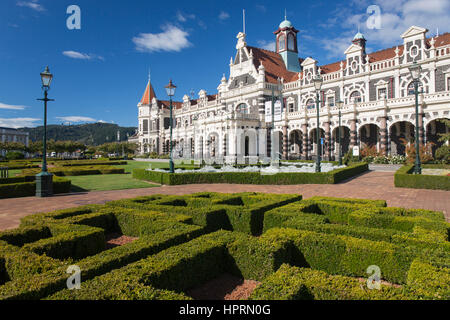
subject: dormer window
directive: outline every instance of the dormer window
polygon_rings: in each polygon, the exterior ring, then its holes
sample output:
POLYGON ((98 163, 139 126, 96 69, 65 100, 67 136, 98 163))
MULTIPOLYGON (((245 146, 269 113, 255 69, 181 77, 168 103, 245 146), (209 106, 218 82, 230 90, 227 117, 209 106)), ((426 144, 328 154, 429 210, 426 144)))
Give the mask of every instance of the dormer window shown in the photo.
POLYGON ((285 35, 281 35, 278 40, 278 45, 279 51, 281 51, 285 50, 285 44, 286 38, 285 40, 285 35))

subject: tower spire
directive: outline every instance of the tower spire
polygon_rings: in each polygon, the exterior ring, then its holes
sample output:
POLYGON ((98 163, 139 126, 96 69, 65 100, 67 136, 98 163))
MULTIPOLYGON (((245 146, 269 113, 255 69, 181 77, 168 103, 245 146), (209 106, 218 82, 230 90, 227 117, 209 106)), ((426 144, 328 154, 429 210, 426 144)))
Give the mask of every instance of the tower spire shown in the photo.
POLYGON ((246 30, 245 15, 245 9, 243 9, 243 32, 245 35, 246 31, 245 28, 246 30))
POLYGON ((287 11, 285 7, 285 16, 284 14, 285 20, 287 20, 287 11))

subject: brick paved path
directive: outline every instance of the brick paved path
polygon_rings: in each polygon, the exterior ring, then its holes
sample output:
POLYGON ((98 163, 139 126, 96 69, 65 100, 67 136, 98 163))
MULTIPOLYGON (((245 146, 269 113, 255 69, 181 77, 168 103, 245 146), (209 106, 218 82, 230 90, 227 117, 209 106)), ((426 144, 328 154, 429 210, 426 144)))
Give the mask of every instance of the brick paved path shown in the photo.
POLYGON ((156 187, 140 189, 90 192, 57 196, 49 198, 39 198, 31 197, 0 200, 0 230, 14 228, 20 224, 20 218, 33 213, 45 212, 88 204, 100 204, 107 201, 159 193, 180 195, 190 193, 206 191, 227 193, 251 191, 270 193, 293 193, 302 194, 305 199, 317 195, 324 196, 378 199, 386 200, 389 206, 394 206, 410 208, 419 208, 443 211, 448 221, 450 221, 450 191, 398 188, 394 188, 393 177, 394 172, 371 171, 348 181, 334 185, 285 185, 281 186, 267 185, 241 185, 219 184, 206 184, 156 187))

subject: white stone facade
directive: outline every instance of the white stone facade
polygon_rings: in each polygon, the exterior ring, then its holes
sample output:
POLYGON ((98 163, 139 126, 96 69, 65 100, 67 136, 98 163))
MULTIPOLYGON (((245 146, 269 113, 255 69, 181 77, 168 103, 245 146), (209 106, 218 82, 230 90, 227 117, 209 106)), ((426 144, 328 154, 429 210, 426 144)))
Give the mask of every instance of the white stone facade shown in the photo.
MULTIPOLYGON (((415 117, 415 96, 411 90, 412 81, 408 67, 415 61, 422 67, 419 101, 419 132, 421 144, 428 141, 437 142, 437 133, 447 130, 437 119, 450 118, 450 33, 427 39, 426 29, 412 26, 402 36, 404 45, 367 54, 365 50, 365 39, 356 37, 345 52, 346 60, 320 67, 314 58, 299 59, 301 73, 287 70, 288 63, 280 52, 272 52, 247 46, 243 32, 237 35, 236 56, 230 60, 230 75, 228 79, 224 76, 217 88, 218 94, 211 96, 201 89, 198 100, 192 100, 186 94, 181 102, 176 102, 173 111, 174 119, 173 136, 175 157, 203 159, 231 162, 244 158, 251 162, 270 157, 272 148, 283 158, 313 159, 317 154, 316 133, 316 94, 311 79, 320 73, 323 79, 320 97, 320 133, 324 143, 320 151, 324 159, 335 159, 338 152, 338 110, 335 103, 339 100, 343 101, 341 126, 342 154, 354 146, 364 147, 374 145, 379 152, 386 154, 404 154, 403 139, 410 141, 414 139, 415 117), (272 92, 277 100, 282 97, 283 112, 274 124, 265 121, 265 103, 272 100, 272 92), (270 137, 272 132, 275 138, 272 143, 270 137)), ((157 100, 149 81, 147 102, 144 98, 139 104, 139 127, 137 135, 133 139, 140 144, 140 153, 156 152, 161 154, 169 151, 169 102, 157 100)), ((279 26, 277 40, 295 36, 295 52, 297 49, 295 29, 291 26, 283 27, 279 26), (279 37, 284 32, 288 37, 279 37)), ((287 46, 277 44, 277 48, 288 50, 287 46)))

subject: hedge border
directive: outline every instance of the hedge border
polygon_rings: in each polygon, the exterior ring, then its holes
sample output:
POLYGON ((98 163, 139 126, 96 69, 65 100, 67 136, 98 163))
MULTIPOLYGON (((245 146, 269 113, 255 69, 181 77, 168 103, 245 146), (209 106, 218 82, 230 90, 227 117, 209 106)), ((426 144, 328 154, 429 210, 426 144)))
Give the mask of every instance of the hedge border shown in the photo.
POLYGON ((330 172, 322 173, 279 173, 272 175, 263 175, 257 172, 232 172, 200 173, 196 172, 188 173, 169 173, 157 171, 149 171, 145 169, 133 169, 133 178, 143 180, 150 181, 165 185, 199 184, 206 183, 250 184, 273 185, 308 184, 335 184, 360 174, 368 170, 368 163, 358 163, 345 168, 337 169, 330 172))
POLYGON ((404 166, 397 170, 394 176, 394 183, 396 187, 423 189, 445 190, 450 191, 450 176, 442 176, 424 175, 422 174, 418 175, 412 174, 415 165, 408 165, 404 166))

